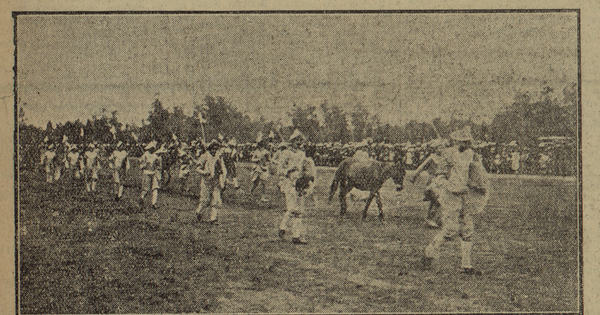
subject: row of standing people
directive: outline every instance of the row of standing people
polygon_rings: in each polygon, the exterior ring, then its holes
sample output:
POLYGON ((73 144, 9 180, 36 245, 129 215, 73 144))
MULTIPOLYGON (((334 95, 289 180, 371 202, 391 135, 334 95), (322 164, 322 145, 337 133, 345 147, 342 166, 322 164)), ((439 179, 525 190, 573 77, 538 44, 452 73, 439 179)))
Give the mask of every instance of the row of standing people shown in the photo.
MULTIPOLYGON (((572 176, 576 174, 577 159, 575 146, 571 143, 557 144, 550 144, 540 143, 540 146, 523 146, 507 144, 483 143, 471 148, 482 157, 484 166, 489 173, 498 174, 556 175, 561 176, 572 176)), ((353 156, 358 151, 364 151, 368 153, 369 157, 382 162, 393 162, 401 160, 408 170, 414 170, 430 156, 435 150, 434 145, 439 139, 433 140, 424 144, 402 144, 374 143, 368 138, 360 142, 354 142, 346 144, 316 143, 307 142, 304 149, 308 156, 314 159, 316 165, 335 167, 345 159, 353 156)), ((274 145, 268 143, 261 148, 256 144, 245 144, 239 146, 239 155, 240 161, 253 161, 254 153, 258 150, 274 152, 278 149, 274 145)))

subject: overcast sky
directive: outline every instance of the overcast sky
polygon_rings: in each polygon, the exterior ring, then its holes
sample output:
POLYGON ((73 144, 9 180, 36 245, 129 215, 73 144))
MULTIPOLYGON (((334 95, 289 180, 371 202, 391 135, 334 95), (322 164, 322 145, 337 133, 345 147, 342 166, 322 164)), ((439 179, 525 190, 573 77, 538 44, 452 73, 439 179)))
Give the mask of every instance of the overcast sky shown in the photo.
POLYGON ((436 117, 448 119, 452 113, 489 119, 512 100, 516 91, 538 91, 547 83, 559 91, 566 85, 577 82, 577 17, 575 13, 436 13, 418 14, 398 13, 376 14, 269 14, 76 15, 17 16, 17 64, 19 104, 24 104, 27 122, 43 126, 50 120, 55 123, 78 119, 85 120, 105 108, 109 112, 117 109, 120 121, 138 124, 147 117, 151 102, 158 97, 167 109, 182 105, 188 114, 207 95, 222 96, 240 110, 255 118, 263 116, 269 121, 285 116, 292 104, 318 105, 324 101, 350 110, 357 104, 363 105, 384 122, 403 124, 412 119, 428 121, 436 117))

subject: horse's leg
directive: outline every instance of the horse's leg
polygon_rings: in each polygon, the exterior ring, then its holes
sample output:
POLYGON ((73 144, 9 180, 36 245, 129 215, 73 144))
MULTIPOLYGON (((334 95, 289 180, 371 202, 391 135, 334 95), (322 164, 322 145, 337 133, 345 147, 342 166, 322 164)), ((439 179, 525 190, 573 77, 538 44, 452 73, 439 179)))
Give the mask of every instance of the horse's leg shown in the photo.
POLYGON ((258 186, 259 186, 260 182, 260 178, 257 178, 256 180, 252 182, 253 184, 252 188, 250 189, 250 193, 251 195, 258 186))
POLYGON ((379 209, 379 219, 383 221, 384 219, 384 215, 383 210, 382 203, 381 199, 380 194, 378 191, 375 196, 377 205, 379 209))
POLYGON ((339 194, 340 193, 339 197, 340 199, 340 205, 341 209, 340 211, 340 215, 345 215, 345 214, 347 210, 346 196, 349 191, 349 190, 345 184, 345 183, 342 182, 339 189, 340 190, 339 194))
POLYGON ((364 210, 363 209, 362 219, 365 220, 367 216, 367 212, 372 201, 375 196, 376 195, 372 192, 371 192, 367 200, 366 199, 366 204, 364 210))

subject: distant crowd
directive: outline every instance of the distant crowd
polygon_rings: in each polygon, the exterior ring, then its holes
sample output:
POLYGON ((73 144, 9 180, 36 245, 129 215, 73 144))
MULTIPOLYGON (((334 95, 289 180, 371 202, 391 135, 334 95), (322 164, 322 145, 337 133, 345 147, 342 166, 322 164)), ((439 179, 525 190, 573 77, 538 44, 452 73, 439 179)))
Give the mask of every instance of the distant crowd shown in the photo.
MULTIPOLYGON (((484 166, 489 173, 496 174, 515 174, 538 175, 573 176, 577 173, 577 151, 574 142, 570 139, 565 139, 561 137, 554 137, 546 140, 542 139, 537 145, 528 146, 520 145, 514 141, 510 143, 504 144, 489 142, 474 143, 474 151, 482 156, 484 166)), ((305 146, 305 153, 312 158, 317 166, 337 167, 343 160, 354 155, 357 150, 367 151, 370 157, 383 162, 394 162, 401 160, 408 170, 415 170, 434 150, 434 144, 437 140, 421 143, 406 143, 400 144, 376 143, 367 138, 360 142, 352 142, 344 144, 338 143, 317 143, 307 142, 305 146)), ((252 153, 256 148, 256 143, 238 144, 239 161, 251 162, 252 153)), ((268 142, 267 147, 270 151, 276 152, 277 142, 268 142)))
MULTIPOLYGON (((574 142, 571 138, 557 137, 548 137, 540 140, 538 144, 527 146, 518 144, 514 141, 506 144, 490 142, 484 142, 474 143, 473 150, 482 156, 484 166, 490 174, 515 174, 536 175, 575 176, 577 172, 577 150, 574 142)), ((394 162, 401 160, 408 170, 415 170, 434 150, 433 145, 438 139, 423 143, 402 143, 392 144, 383 142, 377 143, 368 138, 360 142, 337 143, 314 143, 309 141, 304 144, 303 151, 314 160, 316 166, 336 167, 345 159, 352 156, 359 150, 367 152, 371 158, 384 162, 394 162)), ((236 149, 237 155, 234 160, 241 162, 251 162, 253 153, 257 148, 258 143, 236 143, 234 139, 225 145, 236 149)), ((168 147, 172 158, 176 160, 176 150, 196 151, 201 139, 189 142, 175 141, 159 144, 168 147)), ((276 152, 281 142, 267 138, 259 144, 272 153, 276 152)), ((134 142, 126 144, 130 149, 131 154, 141 156, 143 151, 141 146, 134 142)), ((22 153, 26 150, 42 151, 48 143, 41 143, 37 146, 20 148, 22 153)), ((58 155, 66 155, 68 150, 58 142, 56 148, 58 155)), ((33 166, 31 162, 23 160, 24 154, 20 154, 21 167, 33 166)), ((112 145, 107 143, 98 145, 107 149, 112 145)))

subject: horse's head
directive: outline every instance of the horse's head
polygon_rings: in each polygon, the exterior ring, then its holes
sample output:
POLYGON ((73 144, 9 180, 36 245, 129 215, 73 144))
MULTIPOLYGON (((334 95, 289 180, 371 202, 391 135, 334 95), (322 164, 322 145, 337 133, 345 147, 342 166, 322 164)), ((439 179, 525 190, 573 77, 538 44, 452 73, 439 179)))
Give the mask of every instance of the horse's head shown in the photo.
POLYGON ((396 186, 396 191, 401 191, 403 188, 403 183, 406 172, 404 167, 400 160, 394 163, 393 164, 391 168, 391 177, 394 182, 396 186))

